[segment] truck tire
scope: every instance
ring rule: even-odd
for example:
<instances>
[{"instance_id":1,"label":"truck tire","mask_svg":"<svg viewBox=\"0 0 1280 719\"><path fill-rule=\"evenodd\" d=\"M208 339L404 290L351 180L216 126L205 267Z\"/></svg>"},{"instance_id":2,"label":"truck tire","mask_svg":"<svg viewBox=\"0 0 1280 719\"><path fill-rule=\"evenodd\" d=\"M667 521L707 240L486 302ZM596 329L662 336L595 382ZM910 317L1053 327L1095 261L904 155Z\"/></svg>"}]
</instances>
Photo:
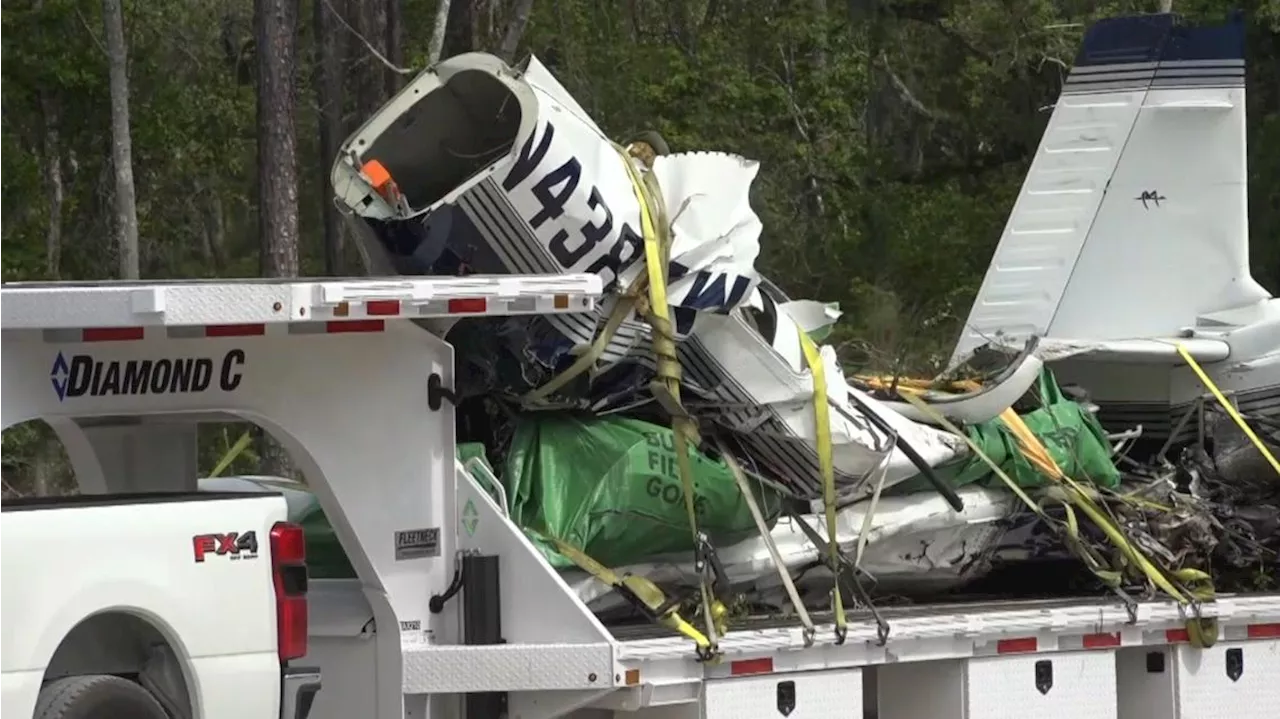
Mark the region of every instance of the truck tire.
<instances>
[{"instance_id":1,"label":"truck tire","mask_svg":"<svg viewBox=\"0 0 1280 719\"><path fill-rule=\"evenodd\" d=\"M34 719L167 719L167 715L162 706L153 695L137 683L112 675L83 675L61 678L47 683L40 692L34 714Z\"/></svg>"}]
</instances>

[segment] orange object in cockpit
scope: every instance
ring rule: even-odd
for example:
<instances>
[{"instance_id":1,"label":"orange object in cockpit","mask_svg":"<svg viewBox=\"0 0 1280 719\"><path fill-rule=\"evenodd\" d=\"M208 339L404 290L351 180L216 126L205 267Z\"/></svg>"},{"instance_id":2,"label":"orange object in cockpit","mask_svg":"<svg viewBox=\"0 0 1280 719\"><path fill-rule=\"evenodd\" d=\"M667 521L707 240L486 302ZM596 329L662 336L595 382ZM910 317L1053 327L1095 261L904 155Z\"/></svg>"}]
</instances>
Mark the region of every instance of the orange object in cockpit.
<instances>
[{"instance_id":1,"label":"orange object in cockpit","mask_svg":"<svg viewBox=\"0 0 1280 719\"><path fill-rule=\"evenodd\" d=\"M378 194L389 201L393 201L399 192L397 187L389 172L379 160L374 159L368 161L362 166L361 171L365 176Z\"/></svg>"}]
</instances>

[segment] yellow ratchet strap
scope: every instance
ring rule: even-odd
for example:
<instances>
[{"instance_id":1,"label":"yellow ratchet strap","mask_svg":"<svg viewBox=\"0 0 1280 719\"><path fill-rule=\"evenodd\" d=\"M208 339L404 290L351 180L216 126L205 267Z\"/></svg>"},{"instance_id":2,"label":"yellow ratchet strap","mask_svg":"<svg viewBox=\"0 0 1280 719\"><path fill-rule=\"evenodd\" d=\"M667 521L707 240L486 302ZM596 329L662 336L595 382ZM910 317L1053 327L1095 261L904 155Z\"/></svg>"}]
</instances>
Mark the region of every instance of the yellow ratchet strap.
<instances>
[{"instance_id":1,"label":"yellow ratchet strap","mask_svg":"<svg viewBox=\"0 0 1280 719\"><path fill-rule=\"evenodd\" d=\"M956 380L940 385L935 380L884 375L855 375L854 379L876 390L886 390L893 388L907 391L920 392L935 390L958 394L975 391L981 389L983 385L979 382L971 379Z\"/></svg>"},{"instance_id":2,"label":"yellow ratchet strap","mask_svg":"<svg viewBox=\"0 0 1280 719\"><path fill-rule=\"evenodd\" d=\"M649 304L647 318L651 327L651 342L656 362L656 379L649 385L654 397L671 416L677 465L700 576L700 593L709 646L699 648L700 659L711 660L718 656L718 637L725 632L725 621L728 610L710 588L705 565L697 549L700 545L689 443L699 443L698 432L692 419L682 405L680 397L681 372L666 294L669 247L666 217L655 217L655 213L664 214L661 195L651 172L643 177L633 163L629 149L617 147L630 180L639 206L648 278Z\"/></svg>"},{"instance_id":3,"label":"yellow ratchet strap","mask_svg":"<svg viewBox=\"0 0 1280 719\"><path fill-rule=\"evenodd\" d=\"M657 365L657 379L650 385L655 397L672 417L676 459L695 551L700 543L688 442L699 443L699 437L693 422L681 404L679 386L681 373L669 316L666 288L667 255L666 222L655 220L654 205L661 211L661 193L651 172L642 177L632 162L633 150L616 145L639 203L647 272L637 276L618 299L606 323L591 345L581 349L575 362L544 385L526 394L522 399L527 403L545 398L594 366L622 323L636 310L645 315L652 328L652 343ZM657 620L695 641L700 659L709 660L718 656L718 636L723 633L728 610L719 599L713 596L704 571L700 571L701 604L708 631L706 635L695 629L672 610L664 612ZM629 576L621 578L576 548L556 539L548 538L562 554L598 579L628 593L655 613L667 601L659 588L643 578ZM641 293L648 285L648 302Z\"/></svg>"},{"instance_id":4,"label":"yellow ratchet strap","mask_svg":"<svg viewBox=\"0 0 1280 719\"><path fill-rule=\"evenodd\" d=\"M551 543L560 554L597 579L618 591L622 596L646 611L654 622L677 632L693 641L701 651L710 651L711 644L707 637L678 614L676 604L669 602L662 589L646 578L630 575L619 575L611 569L601 564L576 547L562 540L539 533L533 533Z\"/></svg>"},{"instance_id":5,"label":"yellow ratchet strap","mask_svg":"<svg viewBox=\"0 0 1280 719\"><path fill-rule=\"evenodd\" d=\"M774 564L774 566L803 629L803 638L806 647L813 644L815 633L815 627L773 538L766 520L755 497L754 492L736 459L720 439L716 438L716 446L722 457L746 503L758 530Z\"/></svg>"},{"instance_id":6,"label":"yellow ratchet strap","mask_svg":"<svg viewBox=\"0 0 1280 719\"><path fill-rule=\"evenodd\" d=\"M574 363L542 386L526 394L522 399L526 404L543 399L559 389L584 372L593 368L622 323L636 310L645 315L642 293L652 273L640 273L619 296L605 325L590 345L574 349L580 354ZM630 161L631 156L640 157L633 149L635 145L623 149L615 144L615 148L621 154L630 179L636 189L642 212L642 223L646 219L647 197L655 194L659 197L656 181L650 172L641 182ZM665 273L666 262L661 266ZM651 214L648 219L652 222Z\"/></svg>"},{"instance_id":7,"label":"yellow ratchet strap","mask_svg":"<svg viewBox=\"0 0 1280 719\"><path fill-rule=\"evenodd\" d=\"M1055 482L1067 516L1066 526L1058 526L970 437L928 404L910 392L899 392L900 396L940 425L963 439L972 451L1035 513L1063 533L1065 540L1099 579L1113 589L1118 589L1122 579L1121 572L1108 569L1102 559L1086 546L1079 535L1075 509L1082 511L1107 537L1129 563L1141 571L1150 582L1180 604L1195 606L1200 602L1213 599L1213 590L1209 576L1200 570L1186 569L1169 572L1157 566L1136 546L1128 539L1106 511L1096 503L1088 490L1063 472L1044 446L1011 407L999 417L1013 433L1024 456L1041 472ZM1196 647L1211 647L1218 637L1215 621L1194 616L1187 620L1186 627L1190 641Z\"/></svg>"},{"instance_id":8,"label":"yellow ratchet strap","mask_svg":"<svg viewBox=\"0 0 1280 719\"><path fill-rule=\"evenodd\" d=\"M1280 476L1280 464L1271 450L1258 436L1226 397L1188 350L1186 345L1178 343L1178 353L1221 406L1223 411L1231 418L1262 456L1266 458L1272 469ZM1175 575L1198 601L1211 601L1213 597L1213 578L1198 569L1180 569ZM1199 646L1212 646L1217 637L1217 619L1201 619L1202 635L1199 639L1203 644L1197 644L1196 632L1192 632L1192 622L1188 623L1187 632L1192 644Z\"/></svg>"},{"instance_id":9,"label":"yellow ratchet strap","mask_svg":"<svg viewBox=\"0 0 1280 719\"><path fill-rule=\"evenodd\" d=\"M1183 344L1179 343L1176 347L1177 351L1203 384L1208 388L1218 402L1269 463L1279 476L1280 474L1280 462L1248 425L1236 409L1227 399Z\"/></svg>"},{"instance_id":10,"label":"yellow ratchet strap","mask_svg":"<svg viewBox=\"0 0 1280 719\"><path fill-rule=\"evenodd\" d=\"M228 450L209 474L209 477L217 477L221 475L249 445L252 440L251 433L246 430Z\"/></svg>"},{"instance_id":11,"label":"yellow ratchet strap","mask_svg":"<svg viewBox=\"0 0 1280 719\"><path fill-rule=\"evenodd\" d=\"M583 350L573 364L543 385L527 393L522 399L526 404L545 398L565 385L584 372L593 368L620 326L636 307L636 301L647 277L641 273L618 298L605 325L592 343Z\"/></svg>"},{"instance_id":12,"label":"yellow ratchet strap","mask_svg":"<svg viewBox=\"0 0 1280 719\"><path fill-rule=\"evenodd\" d=\"M841 593L839 588L840 560L837 536L834 467L827 388L824 368L819 349L803 330L798 329L799 339L805 359L813 378L813 396L818 458L822 483L823 501L827 533L827 543L830 565L835 576L832 592L832 607L837 643L842 645L847 635L847 622Z\"/></svg>"}]
</instances>

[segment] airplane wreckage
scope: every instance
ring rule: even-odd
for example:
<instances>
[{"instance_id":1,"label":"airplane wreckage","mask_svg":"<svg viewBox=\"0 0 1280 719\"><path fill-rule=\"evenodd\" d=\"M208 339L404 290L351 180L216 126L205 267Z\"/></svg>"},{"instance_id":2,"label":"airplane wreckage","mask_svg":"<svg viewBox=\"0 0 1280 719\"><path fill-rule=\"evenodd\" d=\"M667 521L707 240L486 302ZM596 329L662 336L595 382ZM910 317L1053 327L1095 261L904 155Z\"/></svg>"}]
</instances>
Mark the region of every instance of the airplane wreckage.
<instances>
[{"instance_id":1,"label":"airplane wreckage","mask_svg":"<svg viewBox=\"0 0 1280 719\"><path fill-rule=\"evenodd\" d=\"M1249 277L1243 26L1186 27L1172 14L1101 21L1088 30L995 252L948 371L933 379L850 376L824 338L840 311L824 302L791 298L753 268L768 233L747 200L760 164L722 151L672 152L652 133L627 145L615 144L536 57L517 70L484 53L455 56L422 73L349 137L332 170L332 184L371 275L596 273L610 297L596 317L569 315L471 319L432 328L457 346L459 437L477 439L469 467L497 475L511 516L597 612L627 611L617 588L601 581L595 563L669 587L736 596L769 611L803 611L832 602L833 569L853 601L965 591L1002 567L1080 561L1101 587L1129 596L1156 590L1192 601L1237 576L1275 576L1280 528L1280 303Z\"/></svg>"}]
</instances>

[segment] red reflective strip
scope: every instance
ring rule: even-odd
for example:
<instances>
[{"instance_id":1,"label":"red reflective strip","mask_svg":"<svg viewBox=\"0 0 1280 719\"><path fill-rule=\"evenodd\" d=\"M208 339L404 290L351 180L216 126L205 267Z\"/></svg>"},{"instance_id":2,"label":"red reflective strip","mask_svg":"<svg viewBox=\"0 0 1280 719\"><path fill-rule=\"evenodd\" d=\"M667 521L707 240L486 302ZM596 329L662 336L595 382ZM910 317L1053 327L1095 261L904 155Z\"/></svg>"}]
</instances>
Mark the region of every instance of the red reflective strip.
<instances>
[{"instance_id":1,"label":"red reflective strip","mask_svg":"<svg viewBox=\"0 0 1280 719\"><path fill-rule=\"evenodd\" d=\"M1269 639L1280 638L1280 623L1271 623L1267 624L1255 624L1247 626L1247 636L1251 639Z\"/></svg>"},{"instance_id":2,"label":"red reflective strip","mask_svg":"<svg viewBox=\"0 0 1280 719\"><path fill-rule=\"evenodd\" d=\"M1121 638L1119 633L1101 633L1085 635L1083 639L1083 647L1086 649L1095 649L1117 647L1121 645Z\"/></svg>"},{"instance_id":3,"label":"red reflective strip","mask_svg":"<svg viewBox=\"0 0 1280 719\"><path fill-rule=\"evenodd\" d=\"M1006 639L997 641L997 654L1003 654L1033 652L1037 651L1038 645L1036 637L1025 637L1023 638Z\"/></svg>"},{"instance_id":4,"label":"red reflective strip","mask_svg":"<svg viewBox=\"0 0 1280 719\"><path fill-rule=\"evenodd\" d=\"M738 676L770 673L774 670L773 660L770 656L761 658L735 661L731 662L730 669L731 676Z\"/></svg>"},{"instance_id":5,"label":"red reflective strip","mask_svg":"<svg viewBox=\"0 0 1280 719\"><path fill-rule=\"evenodd\" d=\"M353 320L351 321L330 321L326 322L326 333L352 333L383 332L386 323L382 320Z\"/></svg>"},{"instance_id":6,"label":"red reflective strip","mask_svg":"<svg viewBox=\"0 0 1280 719\"><path fill-rule=\"evenodd\" d=\"M1166 641L1169 643L1174 643L1189 642L1190 640L1188 632L1186 629L1170 629L1165 632Z\"/></svg>"},{"instance_id":7,"label":"red reflective strip","mask_svg":"<svg viewBox=\"0 0 1280 719\"><path fill-rule=\"evenodd\" d=\"M484 298L461 298L448 300L447 307L448 312L452 314L473 313L484 313L487 309L487 300Z\"/></svg>"},{"instance_id":8,"label":"red reflective strip","mask_svg":"<svg viewBox=\"0 0 1280 719\"><path fill-rule=\"evenodd\" d=\"M390 316L399 315L401 311L401 305L399 300L373 300L365 303L366 314L374 316Z\"/></svg>"},{"instance_id":9,"label":"red reflective strip","mask_svg":"<svg viewBox=\"0 0 1280 719\"><path fill-rule=\"evenodd\" d=\"M140 340L144 339L144 327L117 327L115 328L91 328L82 330L82 342L90 342L123 341Z\"/></svg>"},{"instance_id":10,"label":"red reflective strip","mask_svg":"<svg viewBox=\"0 0 1280 719\"><path fill-rule=\"evenodd\" d=\"M265 324L234 324L232 325L209 325L205 327L205 335L207 338L230 337L253 336L261 336L265 334Z\"/></svg>"}]
</instances>

